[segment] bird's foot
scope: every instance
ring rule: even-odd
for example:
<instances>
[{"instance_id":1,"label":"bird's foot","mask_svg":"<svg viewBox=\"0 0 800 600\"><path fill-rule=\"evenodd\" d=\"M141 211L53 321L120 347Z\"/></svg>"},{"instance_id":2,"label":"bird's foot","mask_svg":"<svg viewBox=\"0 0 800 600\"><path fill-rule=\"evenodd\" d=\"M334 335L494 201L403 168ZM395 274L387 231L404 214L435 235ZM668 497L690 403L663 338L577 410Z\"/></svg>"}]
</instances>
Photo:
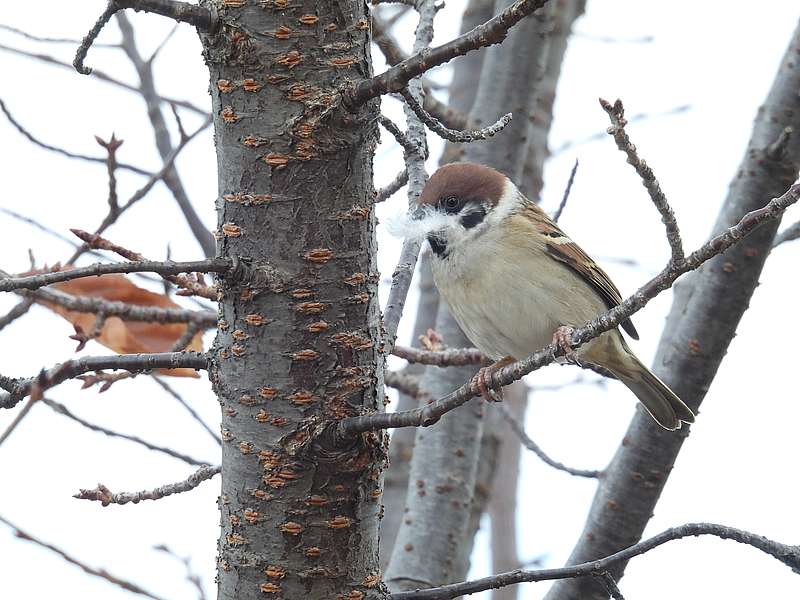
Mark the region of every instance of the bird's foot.
<instances>
[{"instance_id":1,"label":"bird's foot","mask_svg":"<svg viewBox=\"0 0 800 600\"><path fill-rule=\"evenodd\" d=\"M503 399L503 393L502 388L496 390L492 386L492 376L498 370L516 361L513 357L508 356L495 362L487 367L482 367L473 378L472 382L478 389L485 400L493 402L501 402Z\"/></svg>"},{"instance_id":2,"label":"bird's foot","mask_svg":"<svg viewBox=\"0 0 800 600\"><path fill-rule=\"evenodd\" d=\"M581 363L575 350L572 345L572 337L575 331L573 327L569 326L561 326L554 332L552 341L562 352L567 362L581 366Z\"/></svg>"}]
</instances>

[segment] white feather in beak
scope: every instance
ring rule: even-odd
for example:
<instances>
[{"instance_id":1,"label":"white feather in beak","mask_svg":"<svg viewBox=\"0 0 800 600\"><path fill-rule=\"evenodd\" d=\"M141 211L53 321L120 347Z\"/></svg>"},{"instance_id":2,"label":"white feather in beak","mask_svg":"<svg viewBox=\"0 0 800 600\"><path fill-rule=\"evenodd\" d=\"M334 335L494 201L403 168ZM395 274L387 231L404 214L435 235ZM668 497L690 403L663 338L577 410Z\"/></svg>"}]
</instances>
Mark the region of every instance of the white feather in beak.
<instances>
[{"instance_id":1,"label":"white feather in beak","mask_svg":"<svg viewBox=\"0 0 800 600\"><path fill-rule=\"evenodd\" d=\"M423 240L430 234L445 230L452 219L441 212L430 206L424 206L408 212L391 216L387 221L387 229L393 237Z\"/></svg>"}]
</instances>

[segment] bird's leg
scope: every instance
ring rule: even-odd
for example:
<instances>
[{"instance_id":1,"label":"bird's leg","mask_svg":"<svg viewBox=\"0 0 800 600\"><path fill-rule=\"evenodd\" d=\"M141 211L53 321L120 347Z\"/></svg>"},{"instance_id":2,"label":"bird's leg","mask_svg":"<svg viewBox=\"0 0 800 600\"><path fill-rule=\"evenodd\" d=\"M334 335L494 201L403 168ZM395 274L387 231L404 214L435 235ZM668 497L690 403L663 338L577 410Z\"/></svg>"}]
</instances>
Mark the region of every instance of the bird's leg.
<instances>
[{"instance_id":1,"label":"bird's leg","mask_svg":"<svg viewBox=\"0 0 800 600\"><path fill-rule=\"evenodd\" d=\"M552 341L563 353L567 361L580 366L581 364L576 352L572 346L572 337L575 331L573 327L569 326L561 326L554 332Z\"/></svg>"},{"instance_id":2,"label":"bird's leg","mask_svg":"<svg viewBox=\"0 0 800 600\"><path fill-rule=\"evenodd\" d=\"M474 383L478 388L483 398L488 401L499 402L503 400L503 395L502 388L496 390L492 388L491 378L496 371L516 361L512 356L507 356L486 367L482 367L473 378L471 383Z\"/></svg>"}]
</instances>

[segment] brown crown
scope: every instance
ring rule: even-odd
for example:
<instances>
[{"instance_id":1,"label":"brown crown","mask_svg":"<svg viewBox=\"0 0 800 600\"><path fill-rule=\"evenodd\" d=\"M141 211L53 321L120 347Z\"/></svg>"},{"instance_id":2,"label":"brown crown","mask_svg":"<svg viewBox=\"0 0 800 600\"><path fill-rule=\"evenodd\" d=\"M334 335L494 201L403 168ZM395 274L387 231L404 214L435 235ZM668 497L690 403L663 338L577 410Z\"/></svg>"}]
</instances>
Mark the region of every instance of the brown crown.
<instances>
[{"instance_id":1,"label":"brown crown","mask_svg":"<svg viewBox=\"0 0 800 600\"><path fill-rule=\"evenodd\" d=\"M489 167L473 163L461 162L448 164L438 169L430 178L424 188L419 200L420 205L434 205L441 199L450 196L467 199L475 199L488 202L493 206L498 203L504 191L507 179L505 175Z\"/></svg>"}]
</instances>

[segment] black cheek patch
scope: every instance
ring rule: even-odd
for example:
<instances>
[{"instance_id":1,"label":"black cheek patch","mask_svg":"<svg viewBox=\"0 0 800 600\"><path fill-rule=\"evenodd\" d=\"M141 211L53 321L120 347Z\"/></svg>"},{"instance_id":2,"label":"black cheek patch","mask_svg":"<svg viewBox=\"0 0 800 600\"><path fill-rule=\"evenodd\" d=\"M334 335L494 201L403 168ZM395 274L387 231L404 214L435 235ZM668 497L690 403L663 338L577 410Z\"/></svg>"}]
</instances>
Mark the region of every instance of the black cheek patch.
<instances>
[{"instance_id":1,"label":"black cheek patch","mask_svg":"<svg viewBox=\"0 0 800 600\"><path fill-rule=\"evenodd\" d=\"M476 226L481 223L484 219L486 215L486 210L482 207L478 209L470 212L461 217L460 221L462 225L465 229L470 229Z\"/></svg>"},{"instance_id":2,"label":"black cheek patch","mask_svg":"<svg viewBox=\"0 0 800 600\"><path fill-rule=\"evenodd\" d=\"M431 235L427 237L432 250L438 257L443 258L447 257L447 245L445 241L439 237Z\"/></svg>"}]
</instances>

